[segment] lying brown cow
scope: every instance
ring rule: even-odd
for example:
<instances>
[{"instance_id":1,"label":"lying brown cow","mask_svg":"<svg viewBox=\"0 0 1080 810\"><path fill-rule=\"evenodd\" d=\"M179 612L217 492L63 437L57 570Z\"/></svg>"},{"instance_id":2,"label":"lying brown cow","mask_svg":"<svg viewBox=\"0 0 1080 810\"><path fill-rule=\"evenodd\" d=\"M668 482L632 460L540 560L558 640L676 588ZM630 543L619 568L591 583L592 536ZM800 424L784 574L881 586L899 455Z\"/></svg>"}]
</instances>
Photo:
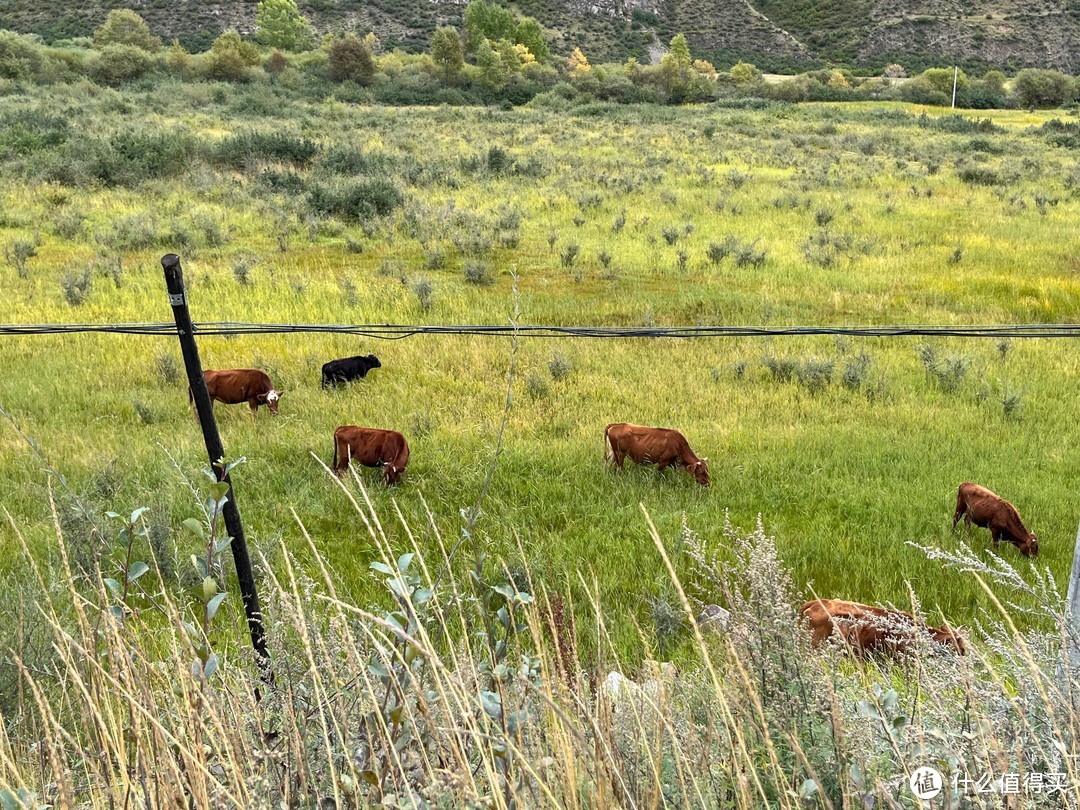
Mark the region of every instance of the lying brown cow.
<instances>
[{"instance_id":1,"label":"lying brown cow","mask_svg":"<svg viewBox=\"0 0 1080 810\"><path fill-rule=\"evenodd\" d=\"M811 645L816 647L835 633L848 646L859 655L877 651L892 653L909 651L915 639L917 628L922 628L935 641L962 655L967 651L962 637L946 625L939 627L927 626L906 612L837 599L821 599L808 602L800 608L800 614L809 621L811 633Z\"/></svg>"},{"instance_id":2,"label":"lying brown cow","mask_svg":"<svg viewBox=\"0 0 1080 810\"><path fill-rule=\"evenodd\" d=\"M684 436L675 429L646 427L625 423L613 423L606 426L604 433L605 442L604 463L609 463L613 458L616 469L621 469L627 456L636 463L656 463L661 471L669 466L682 467L703 486L709 486L710 481L706 458L698 458L692 450Z\"/></svg>"},{"instance_id":3,"label":"lying brown cow","mask_svg":"<svg viewBox=\"0 0 1080 810\"><path fill-rule=\"evenodd\" d=\"M373 467L384 466L383 474L386 485L391 486L399 482L408 462L410 453L408 444L402 434L396 431L354 426L339 426L334 433L334 451L333 470L340 475L347 469L351 459L365 466Z\"/></svg>"},{"instance_id":4,"label":"lying brown cow","mask_svg":"<svg viewBox=\"0 0 1080 810\"><path fill-rule=\"evenodd\" d=\"M1021 553L1032 558L1037 556L1039 547L1037 535L1029 532L1024 525L1015 506L984 487L971 482L964 482L959 487L953 521L953 530L963 516L966 524L969 528L973 521L976 526L989 528L995 546L1003 539L1017 546Z\"/></svg>"},{"instance_id":5,"label":"lying brown cow","mask_svg":"<svg viewBox=\"0 0 1080 810\"><path fill-rule=\"evenodd\" d=\"M253 414L257 413L258 407L263 404L267 405L272 415L278 415L278 403L283 391L275 389L268 375L263 371L256 369L229 369L225 370L204 370L203 374L212 403L218 401L228 404L248 403ZM189 401L193 401L193 396L189 389Z\"/></svg>"}]
</instances>

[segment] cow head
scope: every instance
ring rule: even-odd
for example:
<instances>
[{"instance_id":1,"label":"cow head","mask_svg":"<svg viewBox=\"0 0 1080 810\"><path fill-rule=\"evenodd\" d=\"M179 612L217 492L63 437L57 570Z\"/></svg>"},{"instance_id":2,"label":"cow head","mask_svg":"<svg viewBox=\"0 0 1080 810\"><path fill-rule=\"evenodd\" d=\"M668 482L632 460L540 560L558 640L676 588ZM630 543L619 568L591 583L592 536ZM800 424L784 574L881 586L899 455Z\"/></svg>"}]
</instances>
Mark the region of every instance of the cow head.
<instances>
[{"instance_id":1,"label":"cow head","mask_svg":"<svg viewBox=\"0 0 1080 810\"><path fill-rule=\"evenodd\" d=\"M710 486L710 479L707 464L707 458L701 458L688 468L695 479L701 486L706 487Z\"/></svg>"},{"instance_id":2,"label":"cow head","mask_svg":"<svg viewBox=\"0 0 1080 810\"><path fill-rule=\"evenodd\" d=\"M384 478L387 486L392 486L397 484L402 477L403 469L391 463L386 465L384 469Z\"/></svg>"},{"instance_id":3,"label":"cow head","mask_svg":"<svg viewBox=\"0 0 1080 810\"><path fill-rule=\"evenodd\" d=\"M381 363L374 353L367 356L371 368L381 368Z\"/></svg>"},{"instance_id":4,"label":"cow head","mask_svg":"<svg viewBox=\"0 0 1080 810\"><path fill-rule=\"evenodd\" d=\"M947 625L929 628L931 637L935 642L952 648L958 655L966 655L966 644L963 638L957 632L953 630Z\"/></svg>"},{"instance_id":5,"label":"cow head","mask_svg":"<svg viewBox=\"0 0 1080 810\"><path fill-rule=\"evenodd\" d=\"M1039 549L1038 536L1033 533L1029 533L1027 539L1018 545L1020 552L1029 558L1033 558L1037 557Z\"/></svg>"},{"instance_id":6,"label":"cow head","mask_svg":"<svg viewBox=\"0 0 1080 810\"><path fill-rule=\"evenodd\" d=\"M278 414L278 404L283 392L275 389L272 389L265 394L257 398L268 405L271 414L276 415Z\"/></svg>"}]
</instances>

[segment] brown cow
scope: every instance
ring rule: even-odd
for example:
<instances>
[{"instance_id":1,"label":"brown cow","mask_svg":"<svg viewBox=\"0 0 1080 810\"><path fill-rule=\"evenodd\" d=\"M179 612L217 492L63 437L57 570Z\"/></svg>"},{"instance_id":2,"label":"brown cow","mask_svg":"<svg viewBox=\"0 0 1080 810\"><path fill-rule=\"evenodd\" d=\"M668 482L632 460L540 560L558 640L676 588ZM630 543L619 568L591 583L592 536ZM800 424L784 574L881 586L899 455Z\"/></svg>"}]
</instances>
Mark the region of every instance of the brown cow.
<instances>
[{"instance_id":1,"label":"brown cow","mask_svg":"<svg viewBox=\"0 0 1080 810\"><path fill-rule=\"evenodd\" d=\"M858 655L881 650L890 653L909 651L916 637L917 628L922 628L932 640L961 655L966 654L966 645L962 637L946 625L938 627L927 626L906 612L837 599L819 599L805 603L800 609L800 614L809 621L812 646L818 646L834 633Z\"/></svg>"},{"instance_id":2,"label":"brown cow","mask_svg":"<svg viewBox=\"0 0 1080 810\"><path fill-rule=\"evenodd\" d=\"M1024 525L1015 506L984 487L971 482L964 482L959 487L953 521L953 530L962 516L968 528L973 521L976 526L989 528L995 547L1002 538L1017 546L1020 552L1026 556L1033 558L1038 554L1038 536L1028 531Z\"/></svg>"},{"instance_id":3,"label":"brown cow","mask_svg":"<svg viewBox=\"0 0 1080 810\"><path fill-rule=\"evenodd\" d=\"M261 404L267 404L272 415L278 415L278 404L283 391L275 388L267 374L259 369L227 369L225 370L204 370L203 374L212 403L218 401L228 404L248 403L254 416ZM189 402L193 401L193 395L189 389Z\"/></svg>"},{"instance_id":4,"label":"brown cow","mask_svg":"<svg viewBox=\"0 0 1080 810\"><path fill-rule=\"evenodd\" d=\"M627 456L636 463L656 463L662 471L669 466L682 467L703 486L709 486L710 481L706 458L697 457L682 434L675 429L646 427L625 423L613 423L606 426L604 433L605 443L604 461L607 465L613 458L616 469L621 469Z\"/></svg>"},{"instance_id":5,"label":"brown cow","mask_svg":"<svg viewBox=\"0 0 1080 810\"><path fill-rule=\"evenodd\" d=\"M408 462L410 453L408 444L404 436L396 431L346 425L338 427L334 433L334 453L333 468L336 473L343 474L352 459L369 468L384 465L383 475L387 487L399 482Z\"/></svg>"}]
</instances>

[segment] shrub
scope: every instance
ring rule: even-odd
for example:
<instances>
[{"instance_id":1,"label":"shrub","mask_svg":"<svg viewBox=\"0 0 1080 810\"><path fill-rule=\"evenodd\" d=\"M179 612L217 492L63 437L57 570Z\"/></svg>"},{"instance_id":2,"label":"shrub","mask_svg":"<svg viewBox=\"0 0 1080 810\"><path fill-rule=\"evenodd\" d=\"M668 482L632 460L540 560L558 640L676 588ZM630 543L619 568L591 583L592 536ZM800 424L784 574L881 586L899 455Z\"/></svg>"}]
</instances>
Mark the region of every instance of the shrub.
<instances>
[{"instance_id":1,"label":"shrub","mask_svg":"<svg viewBox=\"0 0 1080 810\"><path fill-rule=\"evenodd\" d=\"M320 149L318 144L310 138L298 137L281 132L244 131L222 138L211 151L212 158L218 163L241 171L259 162L274 161L287 162L300 167L307 166L319 153Z\"/></svg>"},{"instance_id":2,"label":"shrub","mask_svg":"<svg viewBox=\"0 0 1080 810\"><path fill-rule=\"evenodd\" d=\"M552 357L548 364L548 369L552 379L557 381L564 378L569 375L573 367L571 361L559 352L554 352Z\"/></svg>"},{"instance_id":3,"label":"shrub","mask_svg":"<svg viewBox=\"0 0 1080 810\"><path fill-rule=\"evenodd\" d=\"M1072 81L1070 77L1057 71L1031 68L1019 71L1014 80L1012 90L1020 106L1027 108L1050 108L1060 106L1071 99Z\"/></svg>"},{"instance_id":4,"label":"shrub","mask_svg":"<svg viewBox=\"0 0 1080 810\"><path fill-rule=\"evenodd\" d=\"M771 374L773 379L778 382L787 382L791 381L795 374L798 364L795 359L787 357L777 357L768 353L763 359L763 365L768 369Z\"/></svg>"},{"instance_id":5,"label":"shrub","mask_svg":"<svg viewBox=\"0 0 1080 810\"><path fill-rule=\"evenodd\" d=\"M420 278L413 282L412 286L412 290L416 297L422 310L426 312L432 308L434 301L433 302L434 285L428 278Z\"/></svg>"},{"instance_id":6,"label":"shrub","mask_svg":"<svg viewBox=\"0 0 1080 810\"><path fill-rule=\"evenodd\" d=\"M104 47L97 58L90 63L89 74L99 84L116 85L142 77L153 68L153 58L142 48L131 45L114 44Z\"/></svg>"},{"instance_id":7,"label":"shrub","mask_svg":"<svg viewBox=\"0 0 1080 810\"><path fill-rule=\"evenodd\" d=\"M392 182L383 178L363 180L337 186L328 186L316 185L308 195L308 204L313 211L354 220L364 220L387 215L403 203L403 195Z\"/></svg>"},{"instance_id":8,"label":"shrub","mask_svg":"<svg viewBox=\"0 0 1080 810\"><path fill-rule=\"evenodd\" d=\"M180 366L174 355L166 352L162 352L156 356L154 368L159 377L167 384L175 384L181 379L181 371Z\"/></svg>"},{"instance_id":9,"label":"shrub","mask_svg":"<svg viewBox=\"0 0 1080 810\"><path fill-rule=\"evenodd\" d=\"M254 257L246 256L237 259L233 264L232 269L233 275L238 284L242 286L247 286L250 282L250 275L255 263Z\"/></svg>"},{"instance_id":10,"label":"shrub","mask_svg":"<svg viewBox=\"0 0 1080 810\"><path fill-rule=\"evenodd\" d=\"M490 262L481 260L471 260L465 263L464 270L464 279L468 283L480 286L488 286L494 284L495 278Z\"/></svg>"},{"instance_id":11,"label":"shrub","mask_svg":"<svg viewBox=\"0 0 1080 810\"><path fill-rule=\"evenodd\" d=\"M29 38L7 30L0 30L0 78L16 80L23 80L32 79L38 76L42 68L43 60L37 45Z\"/></svg>"},{"instance_id":12,"label":"shrub","mask_svg":"<svg viewBox=\"0 0 1080 810\"><path fill-rule=\"evenodd\" d=\"M148 52L156 52L162 48L162 40L151 33L146 23L140 15L129 9L114 9L109 12L104 23L94 31L94 43L96 47L103 50L109 46L116 45L135 47Z\"/></svg>"},{"instance_id":13,"label":"shrub","mask_svg":"<svg viewBox=\"0 0 1080 810\"><path fill-rule=\"evenodd\" d=\"M226 31L214 41L205 65L206 74L210 78L222 81L243 82L248 80L248 68L259 64L260 56L257 48L251 43L243 41L236 31Z\"/></svg>"},{"instance_id":14,"label":"shrub","mask_svg":"<svg viewBox=\"0 0 1080 810\"><path fill-rule=\"evenodd\" d=\"M872 361L870 355L863 351L856 355L847 359L841 377L841 384L849 390L855 391L862 387L868 375Z\"/></svg>"},{"instance_id":15,"label":"shrub","mask_svg":"<svg viewBox=\"0 0 1080 810\"><path fill-rule=\"evenodd\" d=\"M360 85L369 85L376 71L375 61L366 43L353 33L333 39L327 47L327 73L335 82L352 81Z\"/></svg>"},{"instance_id":16,"label":"shrub","mask_svg":"<svg viewBox=\"0 0 1080 810\"><path fill-rule=\"evenodd\" d=\"M812 358L799 363L795 372L797 382L813 394L818 393L831 383L834 371L834 361Z\"/></svg>"},{"instance_id":17,"label":"shrub","mask_svg":"<svg viewBox=\"0 0 1080 810\"><path fill-rule=\"evenodd\" d=\"M28 278L28 271L27 264L29 260L37 255L37 249L40 245L40 238L34 237L33 239L23 238L18 238L4 246L3 253L5 261L15 269L19 278L24 279Z\"/></svg>"},{"instance_id":18,"label":"shrub","mask_svg":"<svg viewBox=\"0 0 1080 810\"><path fill-rule=\"evenodd\" d=\"M580 247L577 243L571 242L565 244L560 254L560 263L563 268L569 268L573 267L577 260L580 251Z\"/></svg>"},{"instance_id":19,"label":"shrub","mask_svg":"<svg viewBox=\"0 0 1080 810\"><path fill-rule=\"evenodd\" d=\"M194 150L194 140L186 133L174 131L148 132L132 129L114 135L105 143L92 143L87 167L89 174L107 185L131 187L145 180L173 177L187 170Z\"/></svg>"},{"instance_id":20,"label":"shrub","mask_svg":"<svg viewBox=\"0 0 1080 810\"><path fill-rule=\"evenodd\" d=\"M68 270L61 279L61 286L65 300L71 307L79 306L85 302L91 291L92 279L90 270L88 266L81 273L73 270Z\"/></svg>"}]
</instances>

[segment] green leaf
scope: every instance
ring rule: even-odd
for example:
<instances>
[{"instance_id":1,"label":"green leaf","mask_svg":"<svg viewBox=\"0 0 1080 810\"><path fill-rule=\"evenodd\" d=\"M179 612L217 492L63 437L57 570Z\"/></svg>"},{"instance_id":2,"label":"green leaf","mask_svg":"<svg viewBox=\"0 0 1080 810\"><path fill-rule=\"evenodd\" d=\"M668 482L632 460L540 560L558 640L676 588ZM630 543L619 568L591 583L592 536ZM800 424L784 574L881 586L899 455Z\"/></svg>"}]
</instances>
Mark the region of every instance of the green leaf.
<instances>
[{"instance_id":1,"label":"green leaf","mask_svg":"<svg viewBox=\"0 0 1080 810\"><path fill-rule=\"evenodd\" d=\"M208 602L206 607L208 620L212 620L227 595L227 592L221 592L216 595Z\"/></svg>"},{"instance_id":2,"label":"green leaf","mask_svg":"<svg viewBox=\"0 0 1080 810\"><path fill-rule=\"evenodd\" d=\"M905 716L896 716L892 722L892 726L894 730L901 730L909 725L909 719Z\"/></svg>"},{"instance_id":3,"label":"green leaf","mask_svg":"<svg viewBox=\"0 0 1080 810\"><path fill-rule=\"evenodd\" d=\"M501 584L493 587L493 590L503 596L508 600L512 600L516 593L515 589L509 584Z\"/></svg>"},{"instance_id":4,"label":"green leaf","mask_svg":"<svg viewBox=\"0 0 1080 810\"><path fill-rule=\"evenodd\" d=\"M526 605L531 603L534 601L534 597L530 594L526 592L517 592L514 597L514 601L521 605Z\"/></svg>"},{"instance_id":5,"label":"green leaf","mask_svg":"<svg viewBox=\"0 0 1080 810\"><path fill-rule=\"evenodd\" d=\"M799 788L798 794L800 799L807 800L816 795L819 789L817 782L813 779L806 779Z\"/></svg>"},{"instance_id":6,"label":"green leaf","mask_svg":"<svg viewBox=\"0 0 1080 810\"><path fill-rule=\"evenodd\" d=\"M516 735L522 731L528 720L528 713L526 709L522 709L507 716L507 728L510 733Z\"/></svg>"},{"instance_id":7,"label":"green leaf","mask_svg":"<svg viewBox=\"0 0 1080 810\"><path fill-rule=\"evenodd\" d=\"M192 660L190 670L193 677L197 680L201 680L203 675L203 665L200 658L197 657Z\"/></svg>"},{"instance_id":8,"label":"green leaf","mask_svg":"<svg viewBox=\"0 0 1080 810\"><path fill-rule=\"evenodd\" d=\"M107 587L117 598L121 598L123 590L121 584L116 579L110 578L104 578L104 583Z\"/></svg>"},{"instance_id":9,"label":"green leaf","mask_svg":"<svg viewBox=\"0 0 1080 810\"><path fill-rule=\"evenodd\" d=\"M131 513L130 520L129 522L132 524L136 523L141 515L148 510L148 507L144 506L138 508Z\"/></svg>"},{"instance_id":10,"label":"green leaf","mask_svg":"<svg viewBox=\"0 0 1080 810\"><path fill-rule=\"evenodd\" d=\"M370 569L386 575L392 575L395 573L387 564L377 561L370 563Z\"/></svg>"},{"instance_id":11,"label":"green leaf","mask_svg":"<svg viewBox=\"0 0 1080 810\"><path fill-rule=\"evenodd\" d=\"M207 565L205 559L200 556L192 554L191 559L192 563L199 575L204 578L208 575Z\"/></svg>"},{"instance_id":12,"label":"green leaf","mask_svg":"<svg viewBox=\"0 0 1080 810\"><path fill-rule=\"evenodd\" d=\"M124 619L124 610L123 606L119 605L112 605L109 609L110 612L117 621L122 622Z\"/></svg>"},{"instance_id":13,"label":"green leaf","mask_svg":"<svg viewBox=\"0 0 1080 810\"><path fill-rule=\"evenodd\" d=\"M228 537L216 542L214 548L215 554L219 554L229 547L232 541L232 537Z\"/></svg>"},{"instance_id":14,"label":"green leaf","mask_svg":"<svg viewBox=\"0 0 1080 810\"><path fill-rule=\"evenodd\" d=\"M399 703L390 710L388 716L391 721L396 724L400 724L404 716L405 708L405 703Z\"/></svg>"},{"instance_id":15,"label":"green leaf","mask_svg":"<svg viewBox=\"0 0 1080 810\"><path fill-rule=\"evenodd\" d=\"M480 697L481 705L486 714L496 721L500 719L502 715L501 697L496 693L488 691L480 691Z\"/></svg>"},{"instance_id":16,"label":"green leaf","mask_svg":"<svg viewBox=\"0 0 1080 810\"><path fill-rule=\"evenodd\" d=\"M419 587L413 592L412 599L414 605L419 606L424 604L432 598L433 594L432 589L425 587Z\"/></svg>"},{"instance_id":17,"label":"green leaf","mask_svg":"<svg viewBox=\"0 0 1080 810\"><path fill-rule=\"evenodd\" d=\"M225 468L225 474L228 474L234 469L238 466L246 462L246 457L241 457L233 461L226 463Z\"/></svg>"},{"instance_id":18,"label":"green leaf","mask_svg":"<svg viewBox=\"0 0 1080 810\"><path fill-rule=\"evenodd\" d=\"M377 660L372 660L368 666L368 671L377 678L384 679L389 678L390 673L382 662Z\"/></svg>"},{"instance_id":19,"label":"green leaf","mask_svg":"<svg viewBox=\"0 0 1080 810\"><path fill-rule=\"evenodd\" d=\"M219 659L216 653L210 653L205 663L203 671L206 679L208 680L213 677L219 666Z\"/></svg>"},{"instance_id":20,"label":"green leaf","mask_svg":"<svg viewBox=\"0 0 1080 810\"><path fill-rule=\"evenodd\" d=\"M112 519L117 519L122 517L121 515L113 511L106 511L105 514L106 517Z\"/></svg>"},{"instance_id":21,"label":"green leaf","mask_svg":"<svg viewBox=\"0 0 1080 810\"><path fill-rule=\"evenodd\" d=\"M397 563L399 571L403 573L407 571L415 555L412 551L408 553L404 554L399 558Z\"/></svg>"},{"instance_id":22,"label":"green leaf","mask_svg":"<svg viewBox=\"0 0 1080 810\"><path fill-rule=\"evenodd\" d=\"M141 561L136 561L131 564L128 573L128 577L129 581L134 581L149 571L150 569L149 565Z\"/></svg>"},{"instance_id":23,"label":"green leaf","mask_svg":"<svg viewBox=\"0 0 1080 810\"><path fill-rule=\"evenodd\" d=\"M360 772L360 777L374 787L377 787L379 783L379 778L377 773L372 770L364 770Z\"/></svg>"},{"instance_id":24,"label":"green leaf","mask_svg":"<svg viewBox=\"0 0 1080 810\"><path fill-rule=\"evenodd\" d=\"M188 636L193 637L198 636L198 631L194 625L189 622L181 620L181 624L184 630Z\"/></svg>"},{"instance_id":25,"label":"green leaf","mask_svg":"<svg viewBox=\"0 0 1080 810\"><path fill-rule=\"evenodd\" d=\"M496 614L500 622L505 629L509 629L511 624L511 620L509 612L505 606L499 608Z\"/></svg>"},{"instance_id":26,"label":"green leaf","mask_svg":"<svg viewBox=\"0 0 1080 810\"><path fill-rule=\"evenodd\" d=\"M206 540L206 535L205 526L203 522L195 518L186 518L183 522L184 527L201 540Z\"/></svg>"},{"instance_id":27,"label":"green leaf","mask_svg":"<svg viewBox=\"0 0 1080 810\"><path fill-rule=\"evenodd\" d=\"M220 481L210 485L210 494L213 499L220 504L224 500L230 489L230 484L224 481Z\"/></svg>"}]
</instances>

